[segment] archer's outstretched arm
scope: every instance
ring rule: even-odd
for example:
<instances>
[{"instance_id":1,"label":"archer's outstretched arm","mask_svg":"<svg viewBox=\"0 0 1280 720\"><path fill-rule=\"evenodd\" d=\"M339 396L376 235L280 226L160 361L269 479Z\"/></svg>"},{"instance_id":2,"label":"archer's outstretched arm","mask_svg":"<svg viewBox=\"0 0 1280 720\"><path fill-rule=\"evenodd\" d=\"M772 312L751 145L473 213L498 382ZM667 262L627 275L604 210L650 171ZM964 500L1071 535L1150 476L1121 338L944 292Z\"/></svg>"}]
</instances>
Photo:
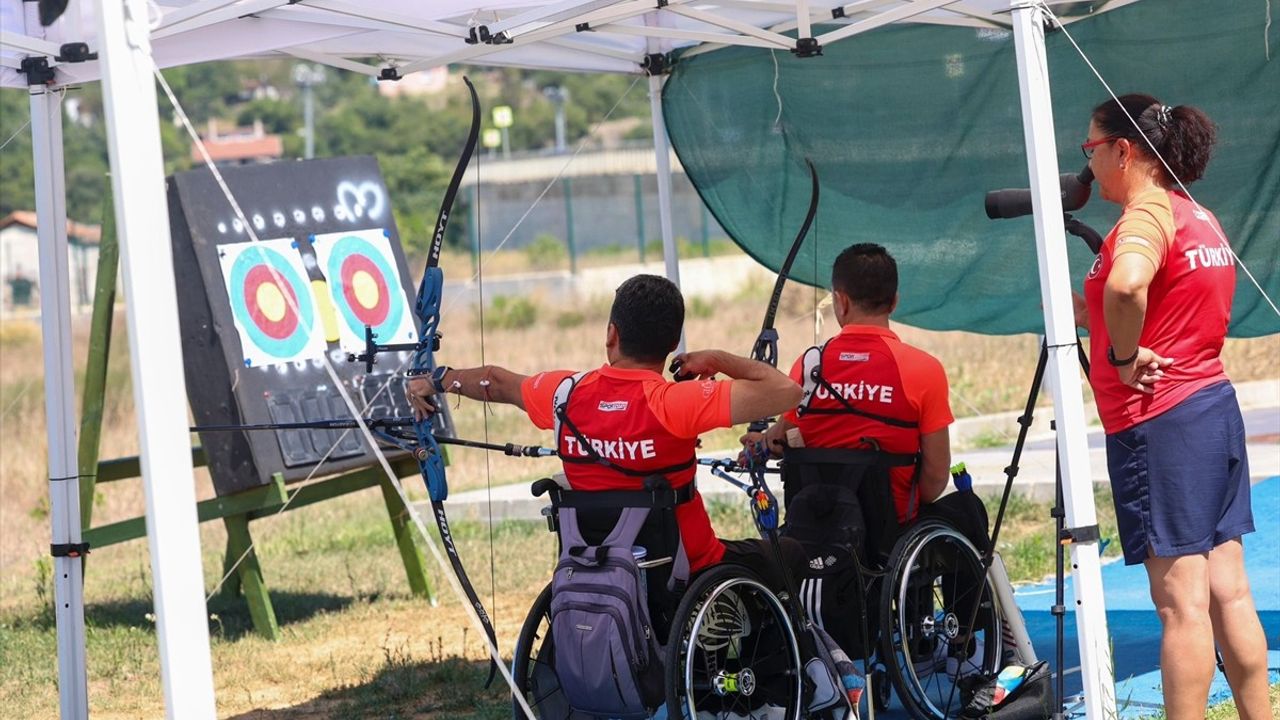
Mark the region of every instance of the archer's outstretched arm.
<instances>
[{"instance_id":1,"label":"archer's outstretched arm","mask_svg":"<svg viewBox=\"0 0 1280 720\"><path fill-rule=\"evenodd\" d=\"M519 374L498 366L489 365L472 368L446 369L440 382L445 392L455 393L476 400L508 404L524 409L521 386L527 376ZM436 390L429 375L409 379L406 396L420 420L436 412L433 400Z\"/></svg>"},{"instance_id":2,"label":"archer's outstretched arm","mask_svg":"<svg viewBox=\"0 0 1280 720\"><path fill-rule=\"evenodd\" d=\"M778 414L796 407L803 395L803 389L786 375L767 363L751 359L720 350L702 350L688 352L675 356L673 362L679 364L682 372L704 379L708 379L719 373L725 375L734 380L731 389L731 417L734 424L746 422L762 417Z\"/></svg>"}]
</instances>

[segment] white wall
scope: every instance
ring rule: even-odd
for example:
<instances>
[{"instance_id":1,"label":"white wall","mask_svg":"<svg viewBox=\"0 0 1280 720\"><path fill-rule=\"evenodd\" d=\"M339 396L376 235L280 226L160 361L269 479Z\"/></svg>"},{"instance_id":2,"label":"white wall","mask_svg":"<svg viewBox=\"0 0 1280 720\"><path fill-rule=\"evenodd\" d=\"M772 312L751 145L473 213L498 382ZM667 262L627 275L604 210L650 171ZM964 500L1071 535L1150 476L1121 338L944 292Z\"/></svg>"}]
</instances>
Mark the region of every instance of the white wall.
<instances>
[{"instance_id":1,"label":"white wall","mask_svg":"<svg viewBox=\"0 0 1280 720\"><path fill-rule=\"evenodd\" d=\"M8 316L28 310L38 310L40 301L38 286L33 292L31 305L26 308L14 308L9 280L15 276L22 275L38 283L39 264L37 238L35 230L22 225L12 225L0 231L0 316ZM71 244L68 250L70 277L70 300L73 308L84 309L91 307L96 279L98 256L98 246Z\"/></svg>"}]
</instances>

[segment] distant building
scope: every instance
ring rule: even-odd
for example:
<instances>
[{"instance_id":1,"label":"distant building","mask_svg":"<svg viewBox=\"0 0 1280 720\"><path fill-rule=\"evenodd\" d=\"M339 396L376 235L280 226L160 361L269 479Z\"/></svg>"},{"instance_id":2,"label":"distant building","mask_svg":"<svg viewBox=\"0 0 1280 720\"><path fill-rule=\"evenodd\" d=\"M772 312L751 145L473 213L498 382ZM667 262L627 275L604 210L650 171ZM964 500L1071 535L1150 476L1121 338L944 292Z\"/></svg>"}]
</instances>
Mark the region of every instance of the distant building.
<instances>
[{"instance_id":1,"label":"distant building","mask_svg":"<svg viewBox=\"0 0 1280 720\"><path fill-rule=\"evenodd\" d=\"M283 142L279 135L265 133L261 120L255 120L254 125L248 128L238 127L228 132L220 131L216 120L210 118L206 134L202 138L203 143L214 163L224 165L243 165L267 162L281 158L283 154ZM198 148L193 146L191 152L191 159L197 163L203 163L204 159Z\"/></svg>"},{"instance_id":2,"label":"distant building","mask_svg":"<svg viewBox=\"0 0 1280 720\"><path fill-rule=\"evenodd\" d=\"M38 309L40 305L39 270L39 251L37 233L37 214L31 211L15 211L0 220L0 315L8 315L24 309ZM68 221L67 225L70 292L69 300L76 306L92 305L97 269L101 231L99 226Z\"/></svg>"},{"instance_id":3,"label":"distant building","mask_svg":"<svg viewBox=\"0 0 1280 720\"><path fill-rule=\"evenodd\" d=\"M241 78L241 88L239 94L239 99L246 102L259 99L278 100L280 96L278 89L265 78Z\"/></svg>"}]
</instances>

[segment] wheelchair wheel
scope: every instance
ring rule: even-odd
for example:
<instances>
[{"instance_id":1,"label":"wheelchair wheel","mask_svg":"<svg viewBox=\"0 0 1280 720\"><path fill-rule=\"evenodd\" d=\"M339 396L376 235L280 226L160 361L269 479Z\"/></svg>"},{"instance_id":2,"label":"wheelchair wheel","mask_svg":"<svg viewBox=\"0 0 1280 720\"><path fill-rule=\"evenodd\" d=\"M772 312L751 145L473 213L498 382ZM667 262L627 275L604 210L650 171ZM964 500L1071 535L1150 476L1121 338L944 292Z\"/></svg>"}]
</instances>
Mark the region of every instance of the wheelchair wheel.
<instances>
[{"instance_id":1,"label":"wheelchair wheel","mask_svg":"<svg viewBox=\"0 0 1280 720\"><path fill-rule=\"evenodd\" d=\"M560 689L554 666L554 648L550 631L551 587L549 583L537 597L523 625L513 653L513 679L536 718L543 720L590 720L589 716L571 710L567 701ZM513 719L525 720L526 715L520 703L513 698Z\"/></svg>"},{"instance_id":2,"label":"wheelchair wheel","mask_svg":"<svg viewBox=\"0 0 1280 720\"><path fill-rule=\"evenodd\" d=\"M783 603L749 569L729 563L708 569L691 584L677 608L666 653L666 686L669 718L701 718L762 717L795 720L801 716L803 671L795 631Z\"/></svg>"},{"instance_id":3,"label":"wheelchair wheel","mask_svg":"<svg viewBox=\"0 0 1280 720\"><path fill-rule=\"evenodd\" d=\"M979 553L961 533L945 523L925 522L913 528L899 540L888 563L888 574L881 589L881 634L883 657L898 696L912 717L936 720L957 717L968 699L962 691L963 679L979 673L998 673L1001 656L1001 618L995 592L983 570Z\"/></svg>"}]
</instances>

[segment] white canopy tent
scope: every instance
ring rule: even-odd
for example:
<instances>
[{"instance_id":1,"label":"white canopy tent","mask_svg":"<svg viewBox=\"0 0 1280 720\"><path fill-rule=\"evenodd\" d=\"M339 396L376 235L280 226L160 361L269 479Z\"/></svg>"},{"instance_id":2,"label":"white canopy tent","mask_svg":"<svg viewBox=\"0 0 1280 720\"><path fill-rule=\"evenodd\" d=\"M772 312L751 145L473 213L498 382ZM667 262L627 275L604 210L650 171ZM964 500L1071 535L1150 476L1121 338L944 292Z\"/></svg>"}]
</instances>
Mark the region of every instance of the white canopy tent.
<instances>
[{"instance_id":1,"label":"white canopy tent","mask_svg":"<svg viewBox=\"0 0 1280 720\"><path fill-rule=\"evenodd\" d=\"M100 79L104 82L116 214L122 250L135 398L138 413L163 684L168 717L203 718L215 713L178 324L153 69L218 59L291 56L389 80L411 72L456 63L650 75L663 237L669 277L679 280L671 229L668 151L660 101L665 53L681 47L697 53L737 45L804 52L896 22L1012 29L1015 39L1049 358L1047 372L1054 403L1068 526L1096 525L1076 346L1043 32L1050 19L1048 6L1029 0L664 0L382 0L210 0L151 2L144 0L71 1L68 11L48 28L40 26L35 2L0 0L0 86L29 87L41 256L40 280L48 301L42 313L54 545L80 543L72 368L59 87ZM1086 710L1090 719L1113 716L1115 705L1097 543L1071 544L1077 622ZM61 709L64 718L88 716L80 561L64 555L55 559ZM1064 25L1137 0L1055 5Z\"/></svg>"}]
</instances>

